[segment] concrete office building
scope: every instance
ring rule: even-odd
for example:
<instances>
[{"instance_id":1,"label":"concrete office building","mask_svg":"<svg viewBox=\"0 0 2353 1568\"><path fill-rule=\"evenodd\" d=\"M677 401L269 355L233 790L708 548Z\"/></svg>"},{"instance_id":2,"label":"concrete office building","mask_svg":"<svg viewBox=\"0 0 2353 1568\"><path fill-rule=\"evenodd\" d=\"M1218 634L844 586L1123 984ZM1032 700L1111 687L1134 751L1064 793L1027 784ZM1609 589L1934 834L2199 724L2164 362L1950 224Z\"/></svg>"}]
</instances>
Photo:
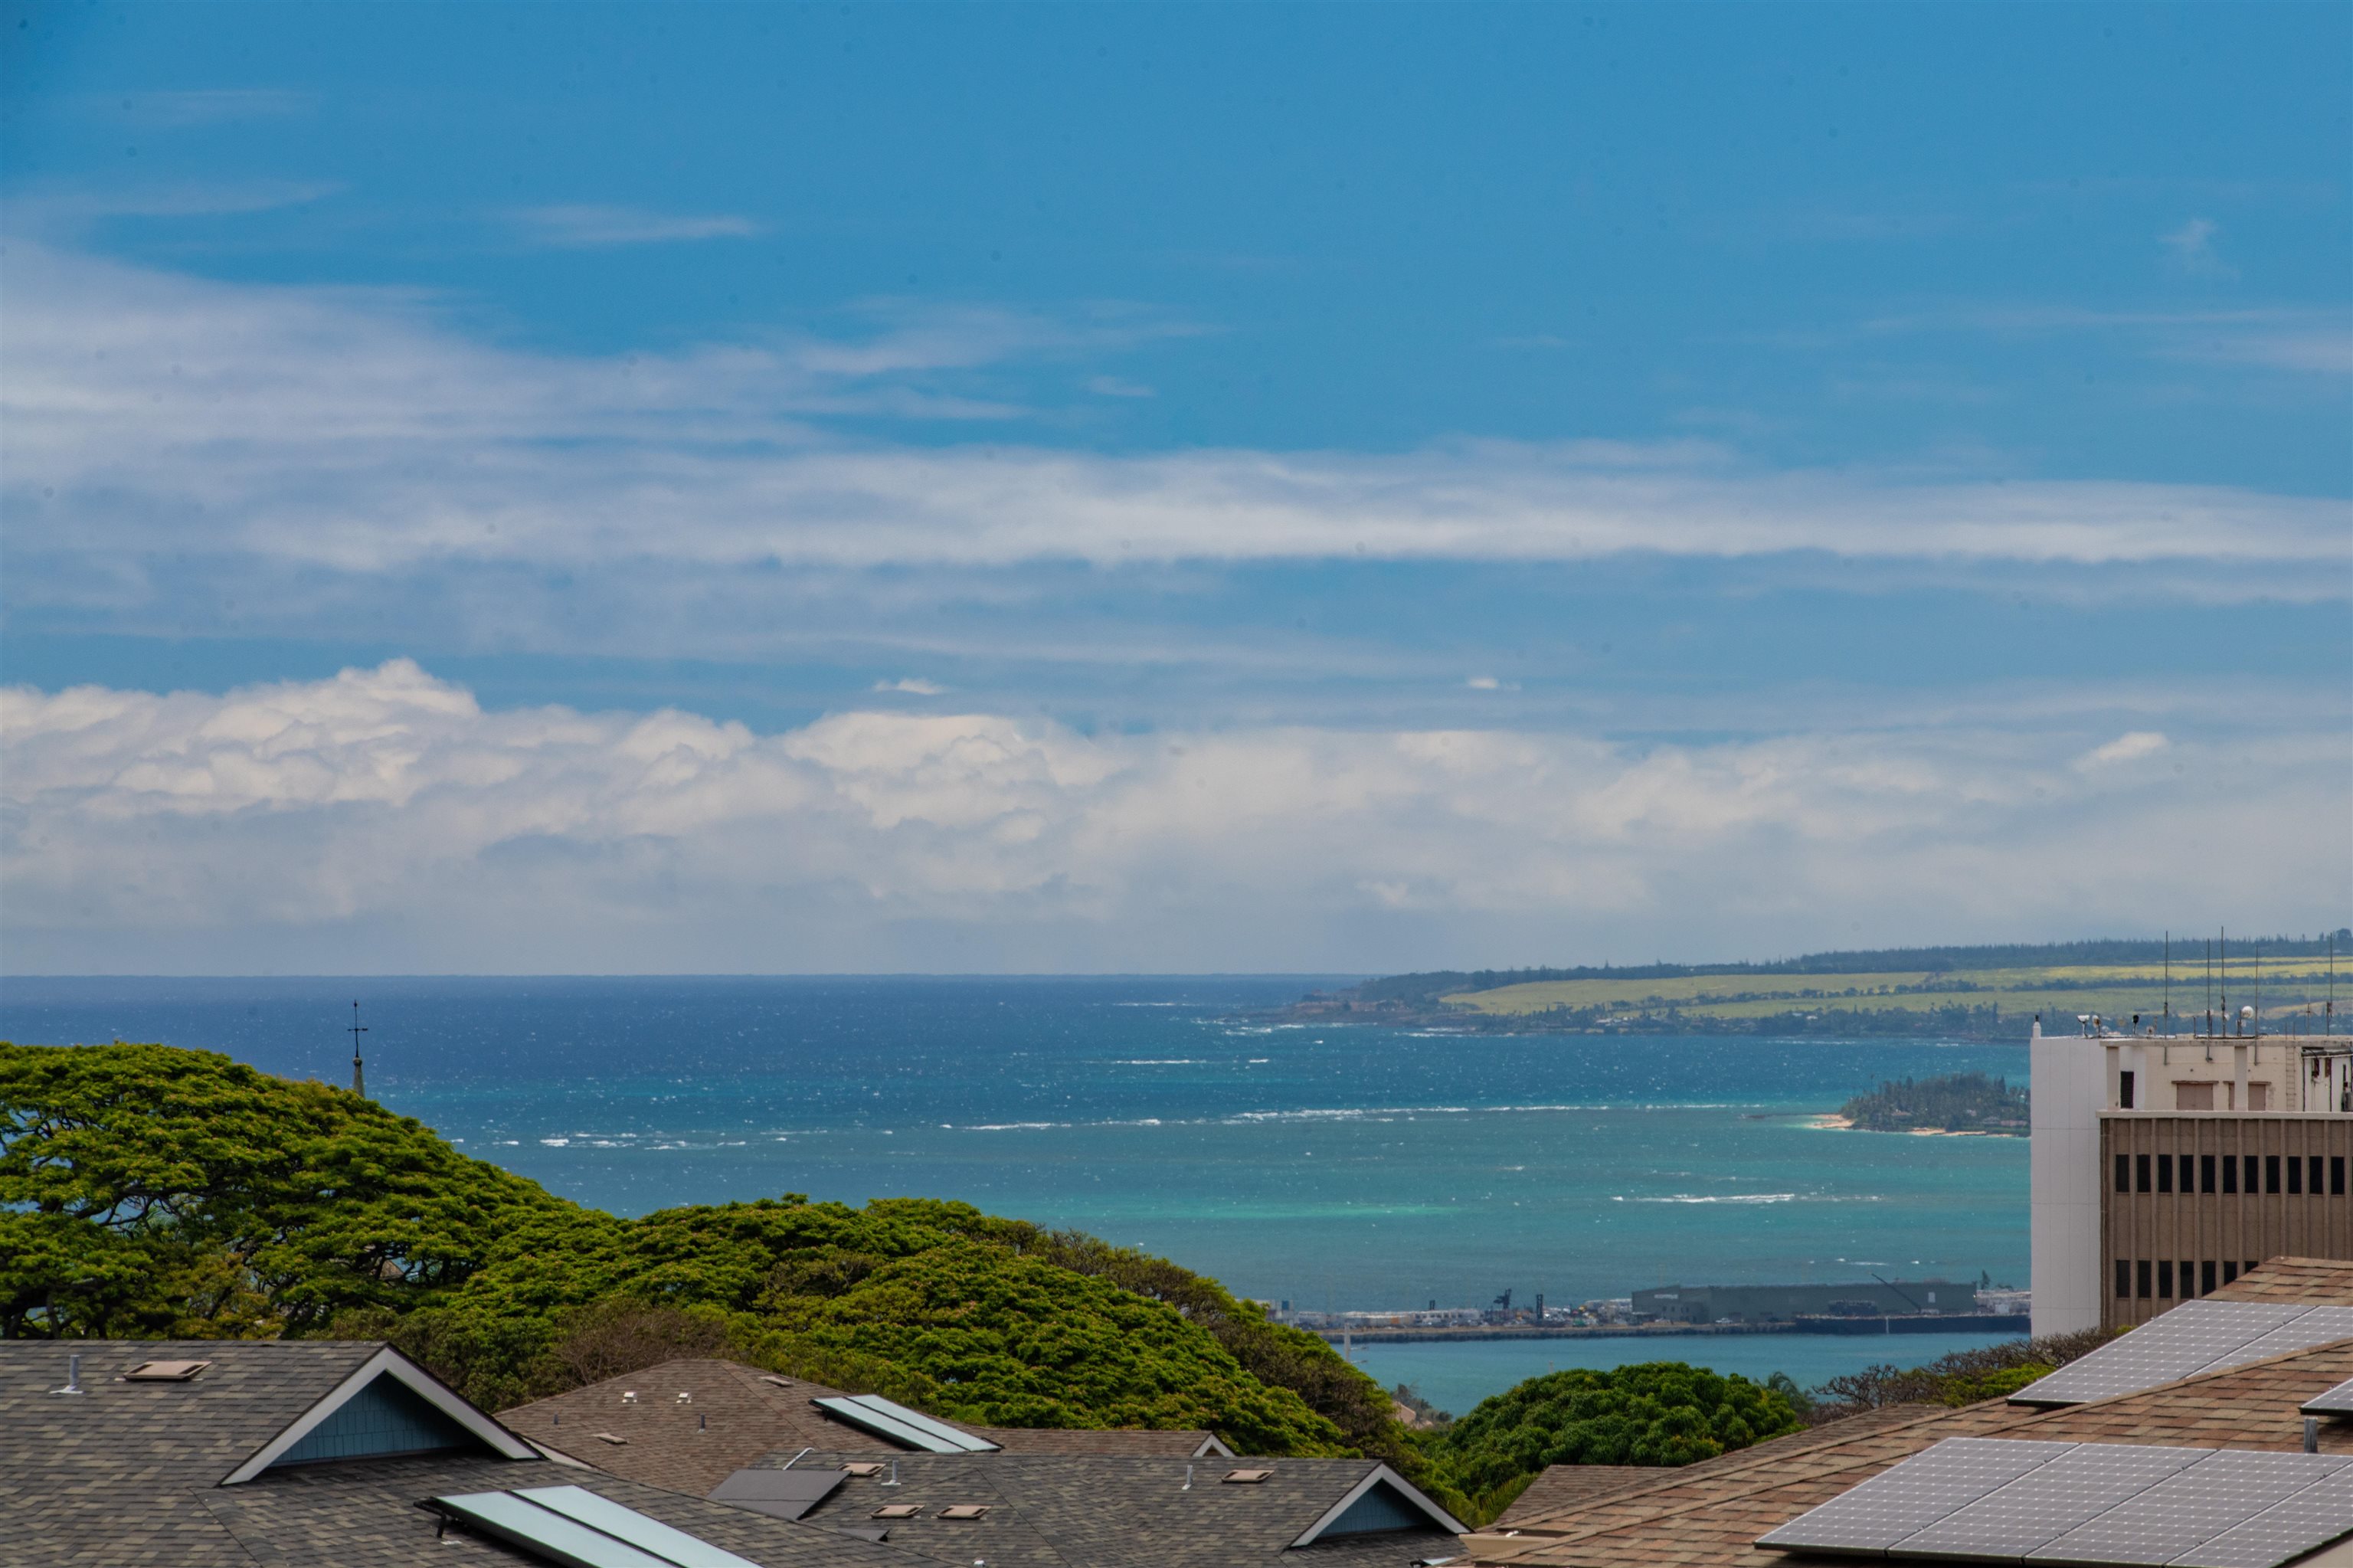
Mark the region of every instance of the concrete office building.
<instances>
[{"instance_id":1,"label":"concrete office building","mask_svg":"<svg viewBox=\"0 0 2353 1568\"><path fill-rule=\"evenodd\" d=\"M2142 1323L2178 1301L2211 1293L2268 1256L2353 1257L2353 1194L2348 1194L2348 1160L2353 1160L2353 1037L2332 1035L2123 1033L2086 1019L2073 1034L2045 1034L2038 1022L2031 1038L2032 1329L2037 1335Z\"/></svg>"}]
</instances>

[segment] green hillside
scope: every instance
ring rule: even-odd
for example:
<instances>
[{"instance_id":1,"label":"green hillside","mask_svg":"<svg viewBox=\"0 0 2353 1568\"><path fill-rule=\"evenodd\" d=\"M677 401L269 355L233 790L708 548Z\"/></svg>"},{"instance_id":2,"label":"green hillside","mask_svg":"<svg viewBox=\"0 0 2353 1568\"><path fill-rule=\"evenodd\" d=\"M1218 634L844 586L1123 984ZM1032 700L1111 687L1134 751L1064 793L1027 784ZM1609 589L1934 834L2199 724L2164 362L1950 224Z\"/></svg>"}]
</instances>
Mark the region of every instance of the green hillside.
<instances>
[{"instance_id":1,"label":"green hillside","mask_svg":"<svg viewBox=\"0 0 2353 1568\"><path fill-rule=\"evenodd\" d=\"M1211 1281L1161 1260L942 1201L880 1200L857 1208L788 1194L757 1202L674 1208L631 1220L571 1203L499 1167L466 1157L422 1125L335 1086L275 1078L214 1054L142 1044L62 1048L0 1044L0 1337L390 1337L479 1403L494 1409L683 1352L729 1354L814 1379L903 1396L954 1418L1010 1425L1208 1427L1244 1454L1376 1454L1452 1496L1374 1384L1314 1336L1276 1325Z\"/></svg>"},{"instance_id":2,"label":"green hillside","mask_svg":"<svg viewBox=\"0 0 2353 1568\"><path fill-rule=\"evenodd\" d=\"M1299 1004L1305 1013L1357 1015L1400 1022L1452 1021L1474 1027L1588 1029L1593 1028L1799 1029L1832 1033L1912 1033L1936 1029L2021 1037L2037 1013L2049 1027L2073 1028L2077 1014L2094 1013L2121 1022L2169 1016L2188 1029L2211 1008L2256 1006L2265 1030L2305 1033L2325 1028L2334 991L2332 948L2345 958L2347 1001L2353 1003L2353 931L2337 937L2233 939L2228 963L2210 962L2200 943L2120 940L2050 945L1843 952L1758 963L1440 972L1388 977Z\"/></svg>"}]
</instances>

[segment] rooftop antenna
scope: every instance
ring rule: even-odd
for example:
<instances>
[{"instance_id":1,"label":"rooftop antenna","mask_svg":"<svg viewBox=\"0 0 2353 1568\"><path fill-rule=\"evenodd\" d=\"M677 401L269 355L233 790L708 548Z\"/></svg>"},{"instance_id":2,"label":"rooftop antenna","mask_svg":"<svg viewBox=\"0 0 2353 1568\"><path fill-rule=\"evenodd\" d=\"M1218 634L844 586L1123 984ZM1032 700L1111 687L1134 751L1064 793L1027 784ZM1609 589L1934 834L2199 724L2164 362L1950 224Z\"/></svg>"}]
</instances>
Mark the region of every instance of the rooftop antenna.
<instances>
[{"instance_id":1,"label":"rooftop antenna","mask_svg":"<svg viewBox=\"0 0 2353 1568\"><path fill-rule=\"evenodd\" d=\"M354 1022L347 1031L353 1037L353 1094L364 1097L364 1072L359 1036L369 1031L359 1022L360 1003L355 1000L353 1003Z\"/></svg>"},{"instance_id":2,"label":"rooftop antenna","mask_svg":"<svg viewBox=\"0 0 2353 1568\"><path fill-rule=\"evenodd\" d=\"M2164 1001L2163 1013L2166 1030L2169 1033L2170 1022L2169 994L2170 991L2169 934L2169 928L2164 934Z\"/></svg>"},{"instance_id":3,"label":"rooftop antenna","mask_svg":"<svg viewBox=\"0 0 2353 1568\"><path fill-rule=\"evenodd\" d=\"M2226 1025L2236 1029L2231 1015L2227 997L2228 961L2227 957L2227 927L2218 927L2219 937L2218 951L2220 959L2221 1006Z\"/></svg>"}]
</instances>

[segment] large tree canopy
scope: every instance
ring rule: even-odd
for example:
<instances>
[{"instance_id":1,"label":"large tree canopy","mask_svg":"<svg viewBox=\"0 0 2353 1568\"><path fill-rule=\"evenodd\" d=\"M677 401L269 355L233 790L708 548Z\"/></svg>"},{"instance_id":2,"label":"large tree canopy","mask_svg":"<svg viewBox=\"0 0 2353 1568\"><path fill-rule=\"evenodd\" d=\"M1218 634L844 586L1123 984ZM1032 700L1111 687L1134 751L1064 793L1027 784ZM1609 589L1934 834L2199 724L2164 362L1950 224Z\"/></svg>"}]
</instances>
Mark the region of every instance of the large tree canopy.
<instances>
[{"instance_id":1,"label":"large tree canopy","mask_svg":"<svg viewBox=\"0 0 2353 1568\"><path fill-rule=\"evenodd\" d=\"M244 1337L358 1332L393 1337L478 1401L495 1407L574 1383L615 1346L701 1345L921 1398L945 1414L1003 1425L1207 1426L1246 1453L1376 1453L1428 1479L1430 1467L1375 1384L1313 1336L1276 1325L1211 1281L1164 1261L945 1202L881 1199L858 1209L789 1194L761 1202L675 1208L630 1221L566 1202L341 1087L275 1078L216 1054L151 1045L65 1048L0 1045L0 1335Z\"/></svg>"}]
</instances>

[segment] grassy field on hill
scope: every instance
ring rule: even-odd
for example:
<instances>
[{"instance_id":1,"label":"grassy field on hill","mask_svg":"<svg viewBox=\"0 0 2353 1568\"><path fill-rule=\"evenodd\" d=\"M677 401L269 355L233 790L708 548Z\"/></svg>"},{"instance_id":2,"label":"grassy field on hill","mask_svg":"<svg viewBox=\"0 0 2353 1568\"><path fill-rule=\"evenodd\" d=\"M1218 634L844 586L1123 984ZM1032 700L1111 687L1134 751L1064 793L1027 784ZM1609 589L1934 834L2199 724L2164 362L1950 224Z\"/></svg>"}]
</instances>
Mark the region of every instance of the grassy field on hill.
<instances>
[{"instance_id":1,"label":"grassy field on hill","mask_svg":"<svg viewBox=\"0 0 2353 1568\"><path fill-rule=\"evenodd\" d=\"M1553 1011L1653 1012L1671 1008L1694 1017L1757 1018L1799 1012L1914 1011L1990 1007L2022 1019L2039 1012L2052 1024L2086 1012L2118 1017L2158 1015L2168 992L2161 965L2096 964L1879 972L1761 974L1753 971L1638 979L1608 978L1540 981L1446 994L1443 1002L1483 1013L1523 1016ZM2277 1028L2326 1000L2329 988L2327 966L2301 957L2232 965L2228 993L2231 1008L2259 1002L2267 1024ZM2207 992L2204 973L2177 967L2169 992L2175 1017L2202 1016Z\"/></svg>"},{"instance_id":2,"label":"grassy field on hill","mask_svg":"<svg viewBox=\"0 0 2353 1568\"><path fill-rule=\"evenodd\" d=\"M2337 988L2331 969L2342 965L2348 1005L2353 1005L2353 929L2332 936L2232 939L2227 966L2210 960L2202 942L2178 938L2171 946L2169 984L2166 944L2144 939L1826 953L1757 962L1431 972L1387 976L1296 1003L1297 1014L1392 1023L1513 1030L1662 1029L1782 1030L1845 1034L1954 1033L2020 1037L2036 1013L2052 1028L2073 1028L2077 1014L2093 1013L2128 1024L2135 1013L2152 1022L2169 1012L2179 1031L2201 1025L2209 1010L2258 1005L2266 1032L2315 1033L2327 1027L2327 1004Z\"/></svg>"}]
</instances>

